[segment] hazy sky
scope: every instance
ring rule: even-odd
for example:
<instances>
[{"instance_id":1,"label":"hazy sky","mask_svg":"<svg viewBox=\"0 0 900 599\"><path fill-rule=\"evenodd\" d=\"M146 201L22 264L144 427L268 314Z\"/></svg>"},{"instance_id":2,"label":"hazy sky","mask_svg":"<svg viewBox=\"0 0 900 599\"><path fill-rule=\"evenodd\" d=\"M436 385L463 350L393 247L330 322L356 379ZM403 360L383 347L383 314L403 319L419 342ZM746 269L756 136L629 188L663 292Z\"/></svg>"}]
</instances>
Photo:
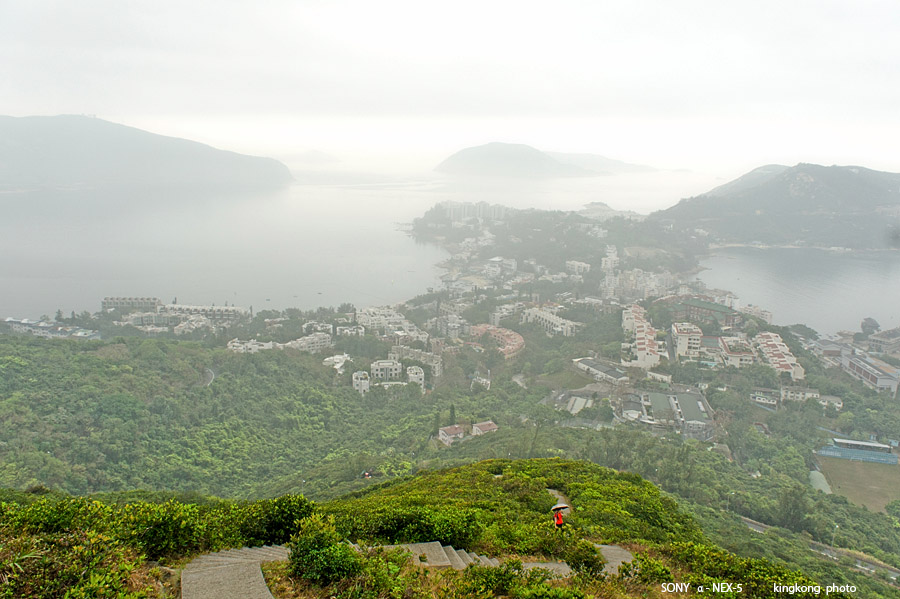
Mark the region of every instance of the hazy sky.
<instances>
[{"instance_id":1,"label":"hazy sky","mask_svg":"<svg viewBox=\"0 0 900 599\"><path fill-rule=\"evenodd\" d=\"M900 5L896 1L764 0L737 3L717 0L540 2L481 0L477 2L259 0L253 3L232 1L0 0L0 113L14 116L83 113L165 134L191 138L224 148L288 159L312 148L344 157L371 156L427 168L459 148L494 141L527 143L545 150L595 153L632 162L734 175L766 163L854 164L900 172L900 35Z\"/></svg>"}]
</instances>

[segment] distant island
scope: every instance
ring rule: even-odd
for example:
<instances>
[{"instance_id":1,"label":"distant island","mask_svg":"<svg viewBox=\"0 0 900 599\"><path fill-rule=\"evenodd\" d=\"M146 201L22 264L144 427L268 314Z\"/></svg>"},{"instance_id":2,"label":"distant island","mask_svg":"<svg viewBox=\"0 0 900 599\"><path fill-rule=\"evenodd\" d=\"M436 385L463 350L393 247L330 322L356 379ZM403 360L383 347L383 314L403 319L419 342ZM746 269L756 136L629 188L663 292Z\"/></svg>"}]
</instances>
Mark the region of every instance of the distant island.
<instances>
[{"instance_id":1,"label":"distant island","mask_svg":"<svg viewBox=\"0 0 900 599\"><path fill-rule=\"evenodd\" d=\"M138 129L86 116L60 115L60 116L0 117L0 189L12 190L54 188L123 188L127 187L199 189L246 190L272 189L283 186L292 181L291 173L285 165L273 159L244 155L218 149L193 141L159 135Z\"/></svg>"},{"instance_id":2,"label":"distant island","mask_svg":"<svg viewBox=\"0 0 900 599\"><path fill-rule=\"evenodd\" d=\"M498 177L535 179L551 178L589 177L637 172L651 172L655 170L650 167L630 164L592 154L577 154L545 152L528 145L493 142L484 145L466 148L455 153L437 166L434 171L457 176Z\"/></svg>"},{"instance_id":3,"label":"distant island","mask_svg":"<svg viewBox=\"0 0 900 599\"><path fill-rule=\"evenodd\" d=\"M729 244L788 245L812 247L870 249L897 247L900 243L900 174L876 171L856 166L825 166L801 163L795 166L767 165L756 169L731 182L696 197L684 199L671 208L653 213L649 219L677 229L707 236L710 243Z\"/></svg>"}]
</instances>

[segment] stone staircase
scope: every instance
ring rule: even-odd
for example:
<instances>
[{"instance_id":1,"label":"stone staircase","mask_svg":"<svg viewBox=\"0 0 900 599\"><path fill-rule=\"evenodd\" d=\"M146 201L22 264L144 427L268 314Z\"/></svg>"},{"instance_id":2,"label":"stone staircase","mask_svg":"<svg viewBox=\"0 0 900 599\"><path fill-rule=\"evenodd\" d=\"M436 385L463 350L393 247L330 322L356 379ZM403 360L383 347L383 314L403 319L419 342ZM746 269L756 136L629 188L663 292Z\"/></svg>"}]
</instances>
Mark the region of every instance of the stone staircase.
<instances>
[{"instance_id":1,"label":"stone staircase","mask_svg":"<svg viewBox=\"0 0 900 599\"><path fill-rule=\"evenodd\" d=\"M385 548L401 548L411 553L413 562L419 566L437 569L444 569L451 568L457 570L463 570L470 564L494 567L501 565L499 560L460 549L455 549L451 546L443 546L438 541L433 542L391 545L385 546Z\"/></svg>"},{"instance_id":2,"label":"stone staircase","mask_svg":"<svg viewBox=\"0 0 900 599\"><path fill-rule=\"evenodd\" d=\"M273 599L267 587L260 568L260 563L287 560L289 552L287 548L282 546L266 546L261 547L234 549L203 555L193 560L181 571L181 599Z\"/></svg>"},{"instance_id":3,"label":"stone staircase","mask_svg":"<svg viewBox=\"0 0 900 599\"><path fill-rule=\"evenodd\" d=\"M203 555L194 559L181 572L181 599L274 599L267 587L260 568L261 563L288 560L289 550L283 546L265 546L263 547L233 549ZM462 570L471 564L497 568L500 560L435 542L389 545L384 548L400 548L409 552L414 563L425 568ZM596 545L607 559L606 572L615 574L620 564L631 560L633 556L621 547L610 545ZM560 577L571 575L571 569L563 562L525 562L524 569L539 568L550 570Z\"/></svg>"}]
</instances>

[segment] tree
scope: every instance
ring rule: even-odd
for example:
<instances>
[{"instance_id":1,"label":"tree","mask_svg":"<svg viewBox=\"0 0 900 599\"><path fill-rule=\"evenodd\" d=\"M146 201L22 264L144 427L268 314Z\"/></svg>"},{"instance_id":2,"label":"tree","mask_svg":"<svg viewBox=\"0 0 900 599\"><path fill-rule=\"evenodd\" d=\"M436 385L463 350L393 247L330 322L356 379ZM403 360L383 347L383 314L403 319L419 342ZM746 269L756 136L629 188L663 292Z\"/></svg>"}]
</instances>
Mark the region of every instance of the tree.
<instances>
[{"instance_id":1,"label":"tree","mask_svg":"<svg viewBox=\"0 0 900 599\"><path fill-rule=\"evenodd\" d=\"M874 318L870 317L866 317L861 323L860 327L862 332L867 336L872 334L880 330L881 328L878 322Z\"/></svg>"},{"instance_id":2,"label":"tree","mask_svg":"<svg viewBox=\"0 0 900 599\"><path fill-rule=\"evenodd\" d=\"M785 489L780 493L777 504L776 521L782 526L796 532L803 530L806 522L809 505L806 494L806 489L799 485L794 485Z\"/></svg>"}]
</instances>

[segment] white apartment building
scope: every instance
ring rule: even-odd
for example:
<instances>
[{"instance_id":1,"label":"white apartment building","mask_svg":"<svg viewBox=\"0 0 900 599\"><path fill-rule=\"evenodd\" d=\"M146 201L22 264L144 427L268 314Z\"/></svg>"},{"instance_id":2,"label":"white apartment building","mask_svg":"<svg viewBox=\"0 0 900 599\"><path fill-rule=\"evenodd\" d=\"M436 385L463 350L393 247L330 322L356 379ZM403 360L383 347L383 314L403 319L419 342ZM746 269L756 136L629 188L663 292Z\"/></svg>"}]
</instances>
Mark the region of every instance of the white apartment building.
<instances>
[{"instance_id":1,"label":"white apartment building","mask_svg":"<svg viewBox=\"0 0 900 599\"><path fill-rule=\"evenodd\" d=\"M797 361L788 347L783 341L779 334L768 332L763 332L756 336L753 341L766 363L779 373L784 372L788 373L794 381L805 379L805 371Z\"/></svg>"},{"instance_id":2,"label":"white apartment building","mask_svg":"<svg viewBox=\"0 0 900 599\"><path fill-rule=\"evenodd\" d=\"M436 378L442 376L442 356L419 349L401 345L392 346L392 348L388 355L389 359L397 361L405 359L413 360L424 363L431 368L432 376Z\"/></svg>"},{"instance_id":3,"label":"white apartment building","mask_svg":"<svg viewBox=\"0 0 900 599\"><path fill-rule=\"evenodd\" d=\"M697 358L700 356L703 333L699 327L691 323L672 323L671 332L676 357Z\"/></svg>"},{"instance_id":4,"label":"white apartment building","mask_svg":"<svg viewBox=\"0 0 900 599\"><path fill-rule=\"evenodd\" d=\"M583 324L562 318L546 310L539 308L531 308L523 311L521 321L523 323L537 323L545 329L549 334L561 334L564 336L574 336L577 330Z\"/></svg>"},{"instance_id":5,"label":"white apartment building","mask_svg":"<svg viewBox=\"0 0 900 599\"><path fill-rule=\"evenodd\" d=\"M283 346L301 351L313 353L332 348L334 344L331 335L320 332L316 332L298 339L287 342Z\"/></svg>"},{"instance_id":6,"label":"white apartment building","mask_svg":"<svg viewBox=\"0 0 900 599\"><path fill-rule=\"evenodd\" d=\"M752 349L745 340L737 337L723 337L719 340L722 358L725 366L745 367L751 365L755 362L755 354Z\"/></svg>"},{"instance_id":7,"label":"white apartment building","mask_svg":"<svg viewBox=\"0 0 900 599\"><path fill-rule=\"evenodd\" d=\"M590 271L591 265L588 263L572 260L565 262L565 267L567 271L572 274L578 275L582 275Z\"/></svg>"}]
</instances>

